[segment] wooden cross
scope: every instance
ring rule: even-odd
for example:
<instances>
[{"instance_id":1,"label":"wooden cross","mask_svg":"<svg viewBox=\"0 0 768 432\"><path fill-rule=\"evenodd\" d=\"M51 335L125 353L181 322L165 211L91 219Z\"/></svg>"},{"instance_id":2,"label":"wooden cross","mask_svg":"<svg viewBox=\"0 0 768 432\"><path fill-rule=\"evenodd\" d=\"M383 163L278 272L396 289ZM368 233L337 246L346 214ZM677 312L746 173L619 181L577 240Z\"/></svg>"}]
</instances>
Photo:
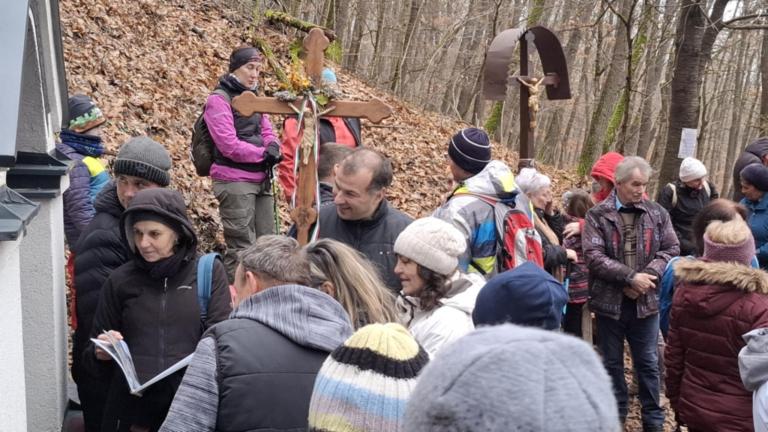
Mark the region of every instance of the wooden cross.
<instances>
[{"instance_id":1,"label":"wooden cross","mask_svg":"<svg viewBox=\"0 0 768 432\"><path fill-rule=\"evenodd\" d=\"M232 106L244 116L250 116L257 112L263 113L289 115L299 114L298 128L304 131L301 142L296 149L295 155L298 166L294 208L291 211L291 217L297 228L297 239L302 246L310 242L310 230L318 215L317 188L317 160L318 136L316 127L319 119L313 114L317 111L309 108L316 102L307 99L307 95L293 103L288 103L272 97L259 97L251 92L245 92L233 99ZM328 114L339 117L347 117L366 118L376 124L392 114L392 109L381 100L375 99L367 102L357 101L331 101L317 113L318 117ZM320 28L313 28L304 39L303 44L306 55L304 62L307 75L315 88L319 88L321 82L320 77L323 67L324 58L323 51L329 45L329 41ZM303 113L297 106L304 109Z\"/></svg>"},{"instance_id":2,"label":"wooden cross","mask_svg":"<svg viewBox=\"0 0 768 432\"><path fill-rule=\"evenodd\" d=\"M515 46L520 42L519 73L513 77L520 86L520 148L518 169L532 167L535 156L535 141L539 108L539 97L542 89L546 89L547 99L571 99L567 67L561 45L556 36L546 28L538 26L528 29L512 29L506 30L495 37L490 46L485 60L484 97L493 100L505 100L508 72ZM544 75L540 77L533 77L533 64L528 54L539 53L544 71Z\"/></svg>"}]
</instances>

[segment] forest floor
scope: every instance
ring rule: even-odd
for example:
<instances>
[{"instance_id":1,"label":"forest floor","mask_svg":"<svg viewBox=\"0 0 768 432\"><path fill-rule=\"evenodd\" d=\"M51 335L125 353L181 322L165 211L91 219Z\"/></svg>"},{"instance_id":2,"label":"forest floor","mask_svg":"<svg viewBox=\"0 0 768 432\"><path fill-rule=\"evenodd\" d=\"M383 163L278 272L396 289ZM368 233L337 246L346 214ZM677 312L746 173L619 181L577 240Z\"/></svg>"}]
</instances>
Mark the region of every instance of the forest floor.
<instances>
[{"instance_id":1,"label":"forest floor","mask_svg":"<svg viewBox=\"0 0 768 432\"><path fill-rule=\"evenodd\" d=\"M251 27L250 14L228 8L225 0L61 0L60 5L66 69L70 94L83 93L92 96L109 120L103 134L108 153L105 158L111 164L118 147L130 137L145 133L160 142L171 152L174 163L171 186L183 194L204 250L221 249L223 244L216 200L213 195L210 178L197 176L189 158L191 130L208 94L226 70L230 51L250 39ZM364 100L379 97L393 108L393 115L377 126L363 120L363 144L377 149L392 159L395 172L395 180L387 198L398 208L414 217L426 216L440 204L452 186L445 159L449 137L468 124L436 113L424 111L366 83L328 62L335 71L345 99ZM258 22L255 32L270 43L277 58L287 70L291 40L304 35L292 30L276 29ZM556 198L582 181L575 173L539 165L540 170L551 177ZM516 168L517 153L496 145L493 156ZM639 408L635 398L626 431L640 431ZM263 76L265 89L276 90L277 82L267 71ZM287 204L278 193L282 224L287 225ZM279 130L282 121L272 116L273 124ZM675 430L669 418L667 431Z\"/></svg>"}]
</instances>

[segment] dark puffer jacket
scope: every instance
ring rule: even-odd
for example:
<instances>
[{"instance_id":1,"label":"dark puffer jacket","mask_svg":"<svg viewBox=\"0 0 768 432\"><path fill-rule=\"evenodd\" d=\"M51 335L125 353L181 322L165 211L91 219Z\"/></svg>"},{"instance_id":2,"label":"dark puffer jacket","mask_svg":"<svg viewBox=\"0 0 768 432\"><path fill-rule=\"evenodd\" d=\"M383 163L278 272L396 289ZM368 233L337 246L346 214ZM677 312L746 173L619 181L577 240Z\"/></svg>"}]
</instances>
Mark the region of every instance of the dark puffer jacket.
<instances>
[{"instance_id":1,"label":"dark puffer jacket","mask_svg":"<svg viewBox=\"0 0 768 432\"><path fill-rule=\"evenodd\" d=\"M623 224L616 205L616 191L601 203L589 210L582 235L584 258L589 270L590 284L590 293L589 308L595 313L619 320L624 293L623 288L629 285L636 272L643 272L655 275L658 283L670 259L679 254L679 244L668 214L659 204L645 199L634 207L641 213L636 217L635 228L637 234L636 267L631 268L624 264L624 237L622 231ZM637 298L637 318L645 318L658 312L659 308L656 290L654 289Z\"/></svg>"},{"instance_id":2,"label":"dark puffer jacket","mask_svg":"<svg viewBox=\"0 0 768 432\"><path fill-rule=\"evenodd\" d=\"M95 338L104 330L120 331L130 349L139 381L145 382L193 352L204 330L210 326L227 318L231 310L226 270L218 260L214 266L212 290L206 322L202 322L197 299L197 240L191 223L187 217L183 199L179 193L168 189L155 188L141 191L133 199L120 221L125 243L131 247L132 259L112 273L105 283L90 335ZM147 389L141 397L131 396L121 372L111 361L96 360L93 343L84 352L84 363L99 376L112 375L103 422L103 430L126 430L132 424L148 427L156 431L164 419L183 374L183 369ZM148 270L127 235L132 229L132 216L138 212L151 212L178 223L182 232L174 256L166 259L181 258L168 277L152 278L152 269Z\"/></svg>"},{"instance_id":3,"label":"dark puffer jacket","mask_svg":"<svg viewBox=\"0 0 768 432\"><path fill-rule=\"evenodd\" d=\"M397 262L393 249L394 243L397 237L404 228L412 222L412 218L389 205L387 201L383 200L371 219L352 221L344 220L339 217L335 205L329 205L321 208L319 214L319 238L328 238L342 242L359 251L375 264L386 285L397 295L402 287L399 279L394 273L394 268Z\"/></svg>"},{"instance_id":4,"label":"dark puffer jacket","mask_svg":"<svg viewBox=\"0 0 768 432\"><path fill-rule=\"evenodd\" d=\"M73 360L72 371L73 379L77 382L79 377L83 372L81 361L83 352L88 343L94 315L99 301L102 286L111 273L130 259L130 253L122 241L119 221L124 209L119 202L115 183L110 182L97 197L94 206L96 213L93 219L87 226L73 250L75 257L74 266L76 294L75 306L78 326L75 331L73 341Z\"/></svg>"},{"instance_id":5,"label":"dark puffer jacket","mask_svg":"<svg viewBox=\"0 0 768 432\"><path fill-rule=\"evenodd\" d=\"M733 175L733 185L734 191L733 196L733 200L738 202L743 198L740 187L740 172L748 165L756 163L762 163L762 159L764 155L768 154L768 137L764 137L758 139L747 146L734 164Z\"/></svg>"},{"instance_id":6,"label":"dark puffer jacket","mask_svg":"<svg viewBox=\"0 0 768 432\"><path fill-rule=\"evenodd\" d=\"M754 329L768 326L768 274L760 270L733 263L698 260L679 260L675 267L675 273L678 283L673 301L669 334L665 355L667 395L673 408L684 423L694 430L733 431L753 431L752 414L752 394L745 389L740 378L738 360L739 352L745 344L742 335Z\"/></svg>"},{"instance_id":7,"label":"dark puffer jacket","mask_svg":"<svg viewBox=\"0 0 768 432\"><path fill-rule=\"evenodd\" d=\"M674 193L677 197L677 203L673 206L673 191L671 186L667 185L662 188L659 193L658 203L668 211L676 234L680 243L680 255L684 256L691 255L696 255L696 245L692 235L692 224L695 217L709 202L720 197L713 183L709 183L710 192L708 195L705 188L698 190L687 187L682 181L678 180L673 183L675 189Z\"/></svg>"}]
</instances>

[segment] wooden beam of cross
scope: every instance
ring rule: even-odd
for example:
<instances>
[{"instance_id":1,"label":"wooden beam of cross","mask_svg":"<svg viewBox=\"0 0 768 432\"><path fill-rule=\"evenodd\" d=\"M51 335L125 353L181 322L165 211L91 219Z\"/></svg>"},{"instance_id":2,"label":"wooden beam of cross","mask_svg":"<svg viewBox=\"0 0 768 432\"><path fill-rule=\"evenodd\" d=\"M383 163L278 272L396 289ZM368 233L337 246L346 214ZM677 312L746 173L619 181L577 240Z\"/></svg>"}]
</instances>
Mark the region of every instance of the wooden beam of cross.
<instances>
[{"instance_id":1,"label":"wooden beam of cross","mask_svg":"<svg viewBox=\"0 0 768 432\"><path fill-rule=\"evenodd\" d=\"M317 111L317 105L311 92L306 92L304 96L293 103L285 102L275 98L257 96L251 92L245 92L233 99L232 106L244 116L249 116L257 112L262 113L289 115L299 115L298 129L303 131L302 139L295 153L297 168L297 185L291 217L297 228L297 239L302 246L311 240L311 228L317 220L319 200L318 194L317 161L318 138L317 125L321 117L325 114L341 117L365 118L374 123L378 123L391 115L393 109L377 98L371 101L332 101L322 107L322 111ZM306 72L315 89L320 87L324 60L323 52L330 42L320 28L313 28L304 39L303 45L306 55L304 63Z\"/></svg>"},{"instance_id":2,"label":"wooden beam of cross","mask_svg":"<svg viewBox=\"0 0 768 432\"><path fill-rule=\"evenodd\" d=\"M512 63L516 45L520 42L520 73L513 77L520 86L520 149L518 170L527 167L532 167L535 156L535 140L538 123L537 116L540 109L539 98L542 88L546 89L547 99L554 100L571 99L567 65L561 45L554 33L544 27L539 26L528 29L519 28L506 30L494 38L487 53L484 70L484 81L483 88L485 98L492 100L505 100L509 77L509 67ZM533 65L528 55L538 52L541 60L544 75L540 77L533 76Z\"/></svg>"}]
</instances>

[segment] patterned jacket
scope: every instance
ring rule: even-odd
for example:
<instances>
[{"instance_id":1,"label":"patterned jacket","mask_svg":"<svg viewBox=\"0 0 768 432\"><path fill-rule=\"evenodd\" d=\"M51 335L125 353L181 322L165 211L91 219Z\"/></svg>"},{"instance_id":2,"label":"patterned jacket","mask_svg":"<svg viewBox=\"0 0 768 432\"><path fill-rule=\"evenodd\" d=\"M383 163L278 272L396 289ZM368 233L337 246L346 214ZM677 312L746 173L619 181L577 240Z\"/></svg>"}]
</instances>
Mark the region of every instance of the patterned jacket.
<instances>
[{"instance_id":1,"label":"patterned jacket","mask_svg":"<svg viewBox=\"0 0 768 432\"><path fill-rule=\"evenodd\" d=\"M636 268L630 268L623 263L623 238L621 217L616 206L616 192L613 191L610 196L587 213L582 239L584 258L589 270L590 286L589 308L595 313L619 320L623 295L623 288L628 286L636 272L645 272L657 276L657 286L669 260L679 254L679 243L667 211L657 203L645 199L634 207L642 211L635 221L637 236ZM644 318L659 312L659 307L656 289L652 289L637 299L637 318Z\"/></svg>"},{"instance_id":2,"label":"patterned jacket","mask_svg":"<svg viewBox=\"0 0 768 432\"><path fill-rule=\"evenodd\" d=\"M496 274L497 270L496 260L497 254L497 233L494 209L491 205L471 194L481 195L498 200L513 206L518 193L514 180L514 175L508 166L502 162L493 160L481 172L467 179L459 184L446 203L436 210L432 215L452 224L462 232L467 242L467 249L459 258L459 269L464 273L471 272L484 273L487 279Z\"/></svg>"}]
</instances>

